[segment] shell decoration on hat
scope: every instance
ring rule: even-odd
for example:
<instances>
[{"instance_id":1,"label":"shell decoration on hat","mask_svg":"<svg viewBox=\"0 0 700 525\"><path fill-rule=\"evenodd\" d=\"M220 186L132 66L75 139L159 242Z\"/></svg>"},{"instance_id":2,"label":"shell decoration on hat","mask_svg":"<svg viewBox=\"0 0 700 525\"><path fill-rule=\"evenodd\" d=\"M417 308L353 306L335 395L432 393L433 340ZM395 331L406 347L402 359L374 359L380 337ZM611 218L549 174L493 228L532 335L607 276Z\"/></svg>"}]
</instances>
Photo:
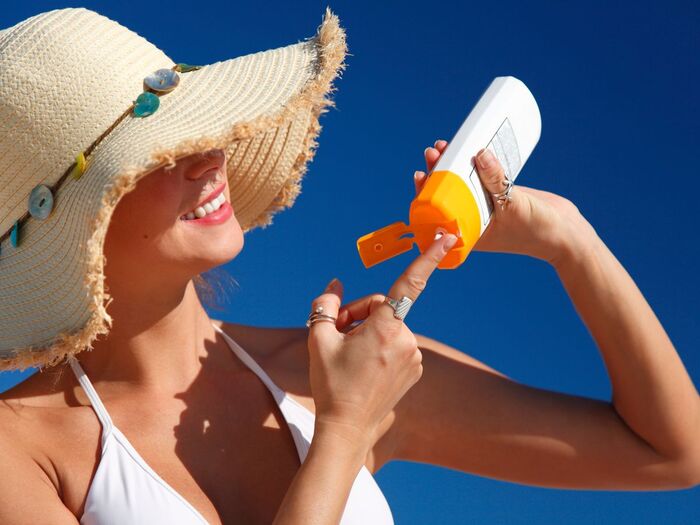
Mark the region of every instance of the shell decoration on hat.
<instances>
[{"instance_id":1,"label":"shell decoration on hat","mask_svg":"<svg viewBox=\"0 0 700 525\"><path fill-rule=\"evenodd\" d=\"M314 36L286 46L201 65L176 63L142 36L103 15L81 6L45 11L0 31L0 322L0 370L53 366L92 346L97 336L108 334L113 321L107 309L112 299L105 284L103 246L110 218L120 199L135 187L137 181L158 167L173 167L178 158L215 149L225 150L232 208L243 232L270 225L274 214L292 206L301 190L301 180L314 156L320 131L319 116L333 106L333 81L346 66L347 44L337 16L328 7ZM54 71L71 71L71 75L55 75Z\"/></svg>"},{"instance_id":2,"label":"shell decoration on hat","mask_svg":"<svg viewBox=\"0 0 700 525\"><path fill-rule=\"evenodd\" d=\"M177 71L186 72L197 70L202 67L178 62L172 69L159 69L144 78L145 91L136 98L133 104L132 113L135 117L143 118L153 114L159 108L160 102L159 95L167 93L176 88L179 83L180 78ZM20 219L16 221L9 235L13 248L19 245L21 223L30 216L39 220L47 219L53 208L53 189L45 184L39 184L32 189L29 197L27 213ZM85 171L87 164L85 152L79 152L74 163L54 186L59 186L69 173L76 180L80 178ZM88 154L107 133L105 131L88 149Z\"/></svg>"}]
</instances>

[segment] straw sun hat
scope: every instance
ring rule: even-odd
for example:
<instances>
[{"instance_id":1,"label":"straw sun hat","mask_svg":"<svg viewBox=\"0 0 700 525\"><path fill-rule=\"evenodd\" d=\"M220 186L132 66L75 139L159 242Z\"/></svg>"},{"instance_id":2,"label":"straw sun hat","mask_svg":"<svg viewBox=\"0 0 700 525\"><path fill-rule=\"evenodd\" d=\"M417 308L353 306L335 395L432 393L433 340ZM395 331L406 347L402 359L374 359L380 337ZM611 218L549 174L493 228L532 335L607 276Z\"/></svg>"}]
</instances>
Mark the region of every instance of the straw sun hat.
<instances>
[{"instance_id":1,"label":"straw sun hat","mask_svg":"<svg viewBox=\"0 0 700 525\"><path fill-rule=\"evenodd\" d=\"M117 202L148 172L186 155L219 147L226 152L231 202L243 231L271 224L273 214L294 204L307 163L314 157L320 117L332 105L333 81L345 67L346 38L336 15L328 7L314 37L286 46L199 66L176 62L146 39L109 18L85 8L66 8L40 13L0 32L0 370L51 366L91 345L97 335L108 333L113 321L106 309L111 299L104 285L104 257L102 249L109 221Z\"/></svg>"}]
</instances>

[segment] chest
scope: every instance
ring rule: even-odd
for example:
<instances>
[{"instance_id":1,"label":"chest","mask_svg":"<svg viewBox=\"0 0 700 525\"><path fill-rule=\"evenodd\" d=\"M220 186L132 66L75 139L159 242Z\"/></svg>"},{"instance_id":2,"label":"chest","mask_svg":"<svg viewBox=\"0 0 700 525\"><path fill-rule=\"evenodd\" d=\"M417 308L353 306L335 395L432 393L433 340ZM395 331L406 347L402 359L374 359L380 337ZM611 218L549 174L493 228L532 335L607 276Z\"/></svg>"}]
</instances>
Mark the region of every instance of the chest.
<instances>
[{"instance_id":1,"label":"chest","mask_svg":"<svg viewBox=\"0 0 700 525\"><path fill-rule=\"evenodd\" d=\"M115 425L144 462L170 487L210 523L271 523L300 465L300 458L288 424L270 392L256 377L243 376L236 379L236 387L227 387L227 396L218 397L207 394L186 393L176 402L164 403L150 402L147 410L115 405L107 407ZM100 426L93 414L91 419L82 416L73 433L83 435L81 447L67 439L54 454L65 503L77 517L82 515L89 490L100 462ZM305 405L310 401L298 398Z\"/></svg>"}]
</instances>

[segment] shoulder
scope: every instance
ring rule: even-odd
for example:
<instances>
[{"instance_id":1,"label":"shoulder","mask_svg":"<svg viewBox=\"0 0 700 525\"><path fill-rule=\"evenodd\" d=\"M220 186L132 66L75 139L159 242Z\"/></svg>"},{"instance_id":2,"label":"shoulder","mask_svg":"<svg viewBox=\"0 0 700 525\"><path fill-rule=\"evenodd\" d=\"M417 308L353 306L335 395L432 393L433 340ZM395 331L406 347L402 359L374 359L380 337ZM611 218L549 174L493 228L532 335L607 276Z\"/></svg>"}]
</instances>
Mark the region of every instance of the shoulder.
<instances>
[{"instance_id":1,"label":"shoulder","mask_svg":"<svg viewBox=\"0 0 700 525\"><path fill-rule=\"evenodd\" d=\"M98 424L94 420L91 408L83 406L78 400L75 390L76 386L71 370L63 365L58 365L35 373L20 383L0 394L0 447L5 450L11 449L14 454L24 454L44 472L49 475L54 485L58 487L58 478L51 458L72 439L79 438L86 430L93 431Z\"/></svg>"},{"instance_id":2,"label":"shoulder","mask_svg":"<svg viewBox=\"0 0 700 525\"><path fill-rule=\"evenodd\" d=\"M52 459L52 451L61 439L48 439L48 436L61 436L74 418L67 419L69 407L64 387L63 371L55 369L37 372L20 383L0 394L0 472L13 472L6 478L9 485L0 484L1 502L10 497L14 502L24 501L24 491L47 503L50 515L58 517L54 523L64 523L71 516L61 502L59 496L59 476ZM18 516L14 516L7 505L1 504L0 522L24 523ZM29 524L31 519L23 515Z\"/></svg>"},{"instance_id":3,"label":"shoulder","mask_svg":"<svg viewBox=\"0 0 700 525\"><path fill-rule=\"evenodd\" d=\"M67 367L63 365L57 365L34 373L19 383L3 392L0 392L0 421L12 415L17 416L21 410L36 408L47 408L68 407L65 393L70 384L70 378L67 378Z\"/></svg>"},{"instance_id":4,"label":"shoulder","mask_svg":"<svg viewBox=\"0 0 700 525\"><path fill-rule=\"evenodd\" d=\"M0 478L0 523L26 524L48 522L58 525L77 525L75 518L61 500L58 488L58 479L49 462L43 461L34 444L34 440L38 437L36 433L28 433L27 429L18 424L18 418L9 416L13 404L3 401L0 408L0 470L3 474Z\"/></svg>"}]
</instances>

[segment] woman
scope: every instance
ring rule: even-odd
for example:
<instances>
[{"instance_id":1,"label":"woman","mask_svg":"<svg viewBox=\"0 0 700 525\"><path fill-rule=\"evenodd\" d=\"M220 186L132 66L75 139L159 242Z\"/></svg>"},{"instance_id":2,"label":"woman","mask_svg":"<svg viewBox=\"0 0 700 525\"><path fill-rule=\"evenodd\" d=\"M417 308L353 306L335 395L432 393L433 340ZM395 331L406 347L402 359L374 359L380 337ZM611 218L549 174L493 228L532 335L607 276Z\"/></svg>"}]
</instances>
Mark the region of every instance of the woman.
<instances>
[{"instance_id":1,"label":"woman","mask_svg":"<svg viewBox=\"0 0 700 525\"><path fill-rule=\"evenodd\" d=\"M193 279L202 272L234 259L243 248L243 227L228 209L237 188L230 184L227 151L215 148L177 158L177 162L148 172L119 201L110 217L104 248L113 328L87 352L77 352L5 393L0 411L0 470L13 474L0 477L0 522L14 525L46 522L61 525L80 523L391 523L391 516L369 474L394 458L420 461L511 481L542 486L641 490L670 489L694 486L700 478L698 395L666 334L633 282L571 202L550 193L517 186L477 245L477 249L527 254L552 263L603 354L615 390L612 404L523 386L462 352L409 330L377 293L342 306L342 287L330 287L313 301L331 320L293 329L261 328L209 319L198 298ZM415 260L386 293L390 297L416 299L447 249L445 235ZM482 181L491 194L503 189L503 169L484 151L475 160ZM193 221L189 212L224 195L217 221ZM447 143L439 140L425 152L427 172L431 170ZM417 173L416 188L419 192L425 173Z\"/></svg>"}]
</instances>

